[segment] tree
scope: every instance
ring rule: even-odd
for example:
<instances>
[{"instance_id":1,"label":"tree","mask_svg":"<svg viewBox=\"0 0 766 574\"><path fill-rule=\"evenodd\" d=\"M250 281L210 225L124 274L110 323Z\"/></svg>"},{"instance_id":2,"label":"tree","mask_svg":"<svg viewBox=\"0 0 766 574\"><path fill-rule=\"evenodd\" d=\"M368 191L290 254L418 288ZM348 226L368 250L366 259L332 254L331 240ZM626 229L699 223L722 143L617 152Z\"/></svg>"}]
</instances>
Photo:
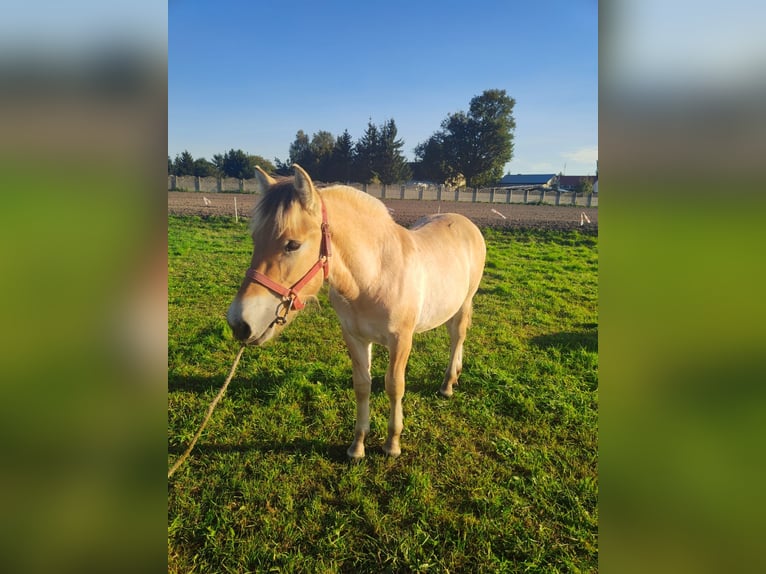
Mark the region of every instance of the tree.
<instances>
[{"instance_id":1,"label":"tree","mask_svg":"<svg viewBox=\"0 0 766 574\"><path fill-rule=\"evenodd\" d=\"M194 160L191 154L186 150L181 154L176 156L173 167L176 176L190 176L194 175Z\"/></svg>"},{"instance_id":2,"label":"tree","mask_svg":"<svg viewBox=\"0 0 766 574\"><path fill-rule=\"evenodd\" d=\"M224 155L220 154L214 154L212 160L212 162L215 167L217 171L220 175L225 175L223 167L224 159Z\"/></svg>"},{"instance_id":3,"label":"tree","mask_svg":"<svg viewBox=\"0 0 766 574\"><path fill-rule=\"evenodd\" d=\"M411 171L407 162L400 152L404 144L403 140L396 139L397 133L396 125L394 120L390 119L381 126L379 131L380 135L378 154L376 161L376 170L381 183L388 184L405 181L411 177Z\"/></svg>"},{"instance_id":4,"label":"tree","mask_svg":"<svg viewBox=\"0 0 766 574\"><path fill-rule=\"evenodd\" d=\"M287 161L283 161L276 157L274 161L275 167L275 174L282 176L288 176L293 172L289 158Z\"/></svg>"},{"instance_id":5,"label":"tree","mask_svg":"<svg viewBox=\"0 0 766 574\"><path fill-rule=\"evenodd\" d=\"M593 194L593 184L590 178L582 177L579 181L576 190L577 193L585 196L589 196Z\"/></svg>"},{"instance_id":6,"label":"tree","mask_svg":"<svg viewBox=\"0 0 766 574\"><path fill-rule=\"evenodd\" d=\"M505 90L491 89L471 99L468 113L461 111L449 115L441 124L442 129L426 141L415 148L416 154L434 175L440 176L436 181L442 181L462 175L469 186L491 185L502 177L504 165L512 159L515 122L513 115L515 100L507 96Z\"/></svg>"},{"instance_id":7,"label":"tree","mask_svg":"<svg viewBox=\"0 0 766 574\"><path fill-rule=\"evenodd\" d=\"M454 174L446 158L446 154L444 140L445 135L441 132L437 132L426 141L418 145L414 150L416 158L416 177L419 179L429 180L442 183L448 182Z\"/></svg>"},{"instance_id":8,"label":"tree","mask_svg":"<svg viewBox=\"0 0 766 574\"><path fill-rule=\"evenodd\" d=\"M379 182L378 175L375 170L379 148L380 138L377 126L370 120L364 133L355 146L354 178L361 183Z\"/></svg>"},{"instance_id":9,"label":"tree","mask_svg":"<svg viewBox=\"0 0 766 574\"><path fill-rule=\"evenodd\" d=\"M270 161L258 155L249 155L248 158L250 166L253 171L253 178L255 173L255 167L258 166L269 174L276 173L276 168L274 164Z\"/></svg>"},{"instance_id":10,"label":"tree","mask_svg":"<svg viewBox=\"0 0 766 574\"><path fill-rule=\"evenodd\" d=\"M329 181L331 162L335 140L333 135L329 132L321 130L313 135L309 147L309 160L308 165L302 166L312 174L312 178L321 181Z\"/></svg>"},{"instance_id":11,"label":"tree","mask_svg":"<svg viewBox=\"0 0 766 574\"><path fill-rule=\"evenodd\" d=\"M204 158L199 158L194 161L193 167L194 175L200 177L209 177L218 175L218 171L215 165Z\"/></svg>"},{"instance_id":12,"label":"tree","mask_svg":"<svg viewBox=\"0 0 766 574\"><path fill-rule=\"evenodd\" d=\"M404 181L410 178L411 172L406 160L400 152L404 144L403 140L397 138L397 128L394 120L390 119L378 127L369 120L367 128L355 147L354 177L363 182L377 182L388 184Z\"/></svg>"},{"instance_id":13,"label":"tree","mask_svg":"<svg viewBox=\"0 0 766 574\"><path fill-rule=\"evenodd\" d=\"M225 176L240 179L249 179L254 177L255 173L250 161L250 157L241 149L235 150L231 149L222 158L222 171Z\"/></svg>"},{"instance_id":14,"label":"tree","mask_svg":"<svg viewBox=\"0 0 766 574\"><path fill-rule=\"evenodd\" d=\"M348 183L351 179L352 170L354 159L354 147L353 140L347 129L341 135L336 138L333 148L328 174L327 181L340 181Z\"/></svg>"},{"instance_id":15,"label":"tree","mask_svg":"<svg viewBox=\"0 0 766 574\"><path fill-rule=\"evenodd\" d=\"M289 161L291 165L296 163L307 169L311 161L310 141L308 135L303 132L303 130L298 130L294 142L290 145L289 152Z\"/></svg>"}]
</instances>

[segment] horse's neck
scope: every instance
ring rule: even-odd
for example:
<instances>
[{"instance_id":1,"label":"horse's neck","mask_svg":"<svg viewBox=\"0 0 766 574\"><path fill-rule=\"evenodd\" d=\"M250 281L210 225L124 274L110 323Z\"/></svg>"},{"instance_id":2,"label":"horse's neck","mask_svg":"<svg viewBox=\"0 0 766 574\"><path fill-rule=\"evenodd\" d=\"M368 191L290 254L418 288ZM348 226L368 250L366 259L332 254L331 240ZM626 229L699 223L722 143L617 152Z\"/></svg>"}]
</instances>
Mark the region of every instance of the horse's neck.
<instances>
[{"instance_id":1,"label":"horse's neck","mask_svg":"<svg viewBox=\"0 0 766 574\"><path fill-rule=\"evenodd\" d=\"M384 242L393 240L392 229L399 227L388 218L381 218L379 210L370 210L365 201L357 202L345 192L334 193L328 188L325 197L330 219L329 223L332 235L332 246L333 252L330 264L329 282L331 287L348 300L353 300L377 287L383 272L381 255Z\"/></svg>"}]
</instances>

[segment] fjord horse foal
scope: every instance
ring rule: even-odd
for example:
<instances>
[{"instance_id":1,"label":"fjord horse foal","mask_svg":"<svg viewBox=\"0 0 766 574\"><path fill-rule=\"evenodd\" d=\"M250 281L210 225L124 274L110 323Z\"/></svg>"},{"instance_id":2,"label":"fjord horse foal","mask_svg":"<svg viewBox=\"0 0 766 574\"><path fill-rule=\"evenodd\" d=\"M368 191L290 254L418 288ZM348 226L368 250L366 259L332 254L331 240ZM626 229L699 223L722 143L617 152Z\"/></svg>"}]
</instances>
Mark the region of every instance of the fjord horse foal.
<instances>
[{"instance_id":1,"label":"fjord horse foal","mask_svg":"<svg viewBox=\"0 0 766 574\"><path fill-rule=\"evenodd\" d=\"M317 191L309 175L299 166L294 164L295 178L274 179L258 168L256 175L260 199L250 223L254 247L250 266L226 317L235 337L246 344L261 345L279 334L303 306L306 298L318 293L325 279L329 282L329 299L340 320L343 335L352 363L352 376L357 408L354 440L347 452L353 460L365 456L364 440L369 430L370 367L372 342L388 347L389 363L385 377L385 389L390 401L388 436L382 449L390 456L400 455L400 436L403 426L402 401L405 385L405 372L414 334L446 323L451 343L450 360L439 392L450 397L462 369L463 345L471 319L472 301L482 277L487 250L480 230L464 216L449 213L425 217L408 230L394 222L384 204L353 187L333 186Z\"/></svg>"}]
</instances>

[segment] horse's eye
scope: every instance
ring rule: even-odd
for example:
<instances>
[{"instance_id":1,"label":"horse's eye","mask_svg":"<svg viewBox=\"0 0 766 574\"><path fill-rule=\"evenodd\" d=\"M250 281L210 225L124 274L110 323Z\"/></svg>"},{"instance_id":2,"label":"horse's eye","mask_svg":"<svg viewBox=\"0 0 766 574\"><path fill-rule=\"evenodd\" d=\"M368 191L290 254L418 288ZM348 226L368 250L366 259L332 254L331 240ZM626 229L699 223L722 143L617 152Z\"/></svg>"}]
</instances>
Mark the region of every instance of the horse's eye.
<instances>
[{"instance_id":1,"label":"horse's eye","mask_svg":"<svg viewBox=\"0 0 766 574\"><path fill-rule=\"evenodd\" d=\"M289 253L298 250L301 246L300 242L293 240L289 240L291 241L288 241L285 247L285 251Z\"/></svg>"}]
</instances>

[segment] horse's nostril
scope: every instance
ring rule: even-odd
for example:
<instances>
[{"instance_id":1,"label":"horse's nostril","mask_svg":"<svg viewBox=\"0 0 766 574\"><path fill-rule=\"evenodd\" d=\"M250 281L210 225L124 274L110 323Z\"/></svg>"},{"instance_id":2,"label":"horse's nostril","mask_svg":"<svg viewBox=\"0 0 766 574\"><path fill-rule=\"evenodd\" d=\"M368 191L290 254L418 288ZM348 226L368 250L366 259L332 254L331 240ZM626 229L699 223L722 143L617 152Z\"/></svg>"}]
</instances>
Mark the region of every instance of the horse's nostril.
<instances>
[{"instance_id":1,"label":"horse's nostril","mask_svg":"<svg viewBox=\"0 0 766 574\"><path fill-rule=\"evenodd\" d=\"M243 322L238 322L232 327L232 331L234 335L237 340L244 341L248 339L251 334L251 330L249 326L246 322L242 321Z\"/></svg>"}]
</instances>

